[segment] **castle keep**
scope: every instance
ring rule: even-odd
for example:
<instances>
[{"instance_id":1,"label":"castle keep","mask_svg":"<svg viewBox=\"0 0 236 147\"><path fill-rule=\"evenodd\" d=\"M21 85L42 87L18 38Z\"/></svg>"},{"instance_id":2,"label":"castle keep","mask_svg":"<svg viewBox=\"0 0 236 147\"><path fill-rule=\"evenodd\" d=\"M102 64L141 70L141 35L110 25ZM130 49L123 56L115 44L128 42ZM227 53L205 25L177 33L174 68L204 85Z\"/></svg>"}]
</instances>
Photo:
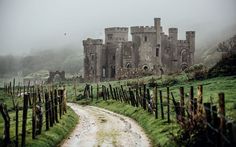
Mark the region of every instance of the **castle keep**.
<instances>
[{"instance_id":1,"label":"castle keep","mask_svg":"<svg viewBox=\"0 0 236 147\"><path fill-rule=\"evenodd\" d=\"M172 73L181 71L194 64L194 60L195 42L195 31L186 31L186 40L178 40L178 28L169 28L169 35L165 34L162 30L161 22L160 18L154 18L154 26L139 26L131 27L130 30L132 37L132 41L128 41L128 35L129 29L126 27L114 27L105 29L105 44L102 39L88 39L83 41L84 51L84 77L86 81L91 81L95 82L107 80L121 79L126 78L131 78L141 76L145 74L155 74Z\"/></svg>"}]
</instances>

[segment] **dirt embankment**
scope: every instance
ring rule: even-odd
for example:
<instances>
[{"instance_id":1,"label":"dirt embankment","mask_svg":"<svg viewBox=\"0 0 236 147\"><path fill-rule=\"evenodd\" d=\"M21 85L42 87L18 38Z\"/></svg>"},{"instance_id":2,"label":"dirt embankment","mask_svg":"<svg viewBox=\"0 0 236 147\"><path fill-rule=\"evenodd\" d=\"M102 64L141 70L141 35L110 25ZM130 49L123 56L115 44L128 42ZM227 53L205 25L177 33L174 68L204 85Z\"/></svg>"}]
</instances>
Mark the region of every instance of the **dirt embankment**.
<instances>
[{"instance_id":1,"label":"dirt embankment","mask_svg":"<svg viewBox=\"0 0 236 147\"><path fill-rule=\"evenodd\" d=\"M142 128L138 126L136 122L129 118L112 112L107 110L91 106L80 106L72 103L67 104L73 109L80 118L79 123L69 137L63 142L62 147L78 147L76 146L85 147L94 147L101 146L108 147L112 146L125 147L146 147L151 146L150 142L146 135L142 129Z\"/></svg>"}]
</instances>

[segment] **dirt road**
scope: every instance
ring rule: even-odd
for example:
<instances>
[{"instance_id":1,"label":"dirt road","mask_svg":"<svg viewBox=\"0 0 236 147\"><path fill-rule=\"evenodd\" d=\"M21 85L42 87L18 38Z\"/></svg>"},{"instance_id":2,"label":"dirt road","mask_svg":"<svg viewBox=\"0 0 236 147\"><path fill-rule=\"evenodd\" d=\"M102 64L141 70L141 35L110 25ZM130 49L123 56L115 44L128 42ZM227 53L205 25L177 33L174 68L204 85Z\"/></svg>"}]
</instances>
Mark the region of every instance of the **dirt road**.
<instances>
[{"instance_id":1,"label":"dirt road","mask_svg":"<svg viewBox=\"0 0 236 147\"><path fill-rule=\"evenodd\" d=\"M96 147L100 146L105 147L110 147L114 146L123 147L146 147L151 146L149 140L143 131L141 127L138 126L136 122L129 118L112 112L107 110L91 106L80 106L76 104L70 103L68 105L73 109L80 118L79 123L71 134L68 139L63 142L62 147Z\"/></svg>"}]
</instances>

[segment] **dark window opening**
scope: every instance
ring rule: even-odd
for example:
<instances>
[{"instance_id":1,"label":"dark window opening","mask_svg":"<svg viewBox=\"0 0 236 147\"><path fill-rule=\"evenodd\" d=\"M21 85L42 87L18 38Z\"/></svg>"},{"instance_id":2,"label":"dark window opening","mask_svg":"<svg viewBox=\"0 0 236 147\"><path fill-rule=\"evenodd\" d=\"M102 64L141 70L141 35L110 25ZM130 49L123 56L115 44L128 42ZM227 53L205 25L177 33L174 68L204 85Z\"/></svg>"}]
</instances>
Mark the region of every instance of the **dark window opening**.
<instances>
[{"instance_id":1,"label":"dark window opening","mask_svg":"<svg viewBox=\"0 0 236 147\"><path fill-rule=\"evenodd\" d=\"M112 58L113 58L114 61L115 59L115 55L114 54Z\"/></svg>"},{"instance_id":2,"label":"dark window opening","mask_svg":"<svg viewBox=\"0 0 236 147\"><path fill-rule=\"evenodd\" d=\"M115 66L111 66L111 78L115 78Z\"/></svg>"},{"instance_id":3,"label":"dark window opening","mask_svg":"<svg viewBox=\"0 0 236 147\"><path fill-rule=\"evenodd\" d=\"M129 63L127 63L126 68L131 68L131 64Z\"/></svg>"},{"instance_id":4,"label":"dark window opening","mask_svg":"<svg viewBox=\"0 0 236 147\"><path fill-rule=\"evenodd\" d=\"M146 65L142 68L146 71L148 70L148 67Z\"/></svg>"},{"instance_id":5,"label":"dark window opening","mask_svg":"<svg viewBox=\"0 0 236 147\"><path fill-rule=\"evenodd\" d=\"M159 57L159 48L156 48L156 57Z\"/></svg>"},{"instance_id":6,"label":"dark window opening","mask_svg":"<svg viewBox=\"0 0 236 147\"><path fill-rule=\"evenodd\" d=\"M157 47L160 47L160 44L157 44Z\"/></svg>"},{"instance_id":7,"label":"dark window opening","mask_svg":"<svg viewBox=\"0 0 236 147\"><path fill-rule=\"evenodd\" d=\"M113 36L113 34L109 34L107 35L108 39L108 40L112 40Z\"/></svg>"},{"instance_id":8,"label":"dark window opening","mask_svg":"<svg viewBox=\"0 0 236 147\"><path fill-rule=\"evenodd\" d=\"M144 39L145 42L147 42L147 36L145 36Z\"/></svg>"}]
</instances>

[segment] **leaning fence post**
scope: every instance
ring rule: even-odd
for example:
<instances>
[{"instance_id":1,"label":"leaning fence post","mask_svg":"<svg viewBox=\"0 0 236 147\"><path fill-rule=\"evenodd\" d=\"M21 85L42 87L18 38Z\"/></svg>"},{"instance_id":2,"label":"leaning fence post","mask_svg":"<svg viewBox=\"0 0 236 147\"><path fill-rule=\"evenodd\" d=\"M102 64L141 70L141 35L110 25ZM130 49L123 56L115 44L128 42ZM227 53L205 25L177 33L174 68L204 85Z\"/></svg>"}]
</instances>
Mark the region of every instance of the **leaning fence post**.
<instances>
[{"instance_id":1,"label":"leaning fence post","mask_svg":"<svg viewBox=\"0 0 236 147\"><path fill-rule=\"evenodd\" d=\"M112 99L114 100L114 93L113 93L111 84L109 84L109 87Z\"/></svg>"}]
</instances>

